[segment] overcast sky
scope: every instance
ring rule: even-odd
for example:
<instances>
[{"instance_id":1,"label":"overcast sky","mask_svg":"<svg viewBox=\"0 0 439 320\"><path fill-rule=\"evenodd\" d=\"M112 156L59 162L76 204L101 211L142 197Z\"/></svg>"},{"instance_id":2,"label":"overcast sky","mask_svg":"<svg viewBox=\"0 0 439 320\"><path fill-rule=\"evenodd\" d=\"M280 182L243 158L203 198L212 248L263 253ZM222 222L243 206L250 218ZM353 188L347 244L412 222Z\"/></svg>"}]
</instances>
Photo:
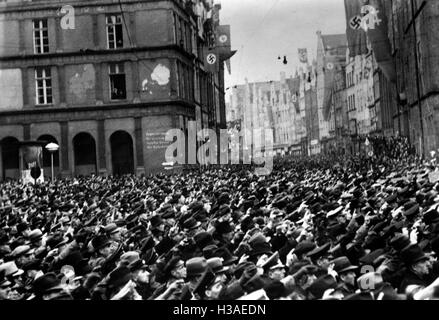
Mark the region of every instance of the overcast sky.
<instances>
[{"instance_id":1,"label":"overcast sky","mask_svg":"<svg viewBox=\"0 0 439 320\"><path fill-rule=\"evenodd\" d=\"M317 46L316 30L321 30L323 34L330 34L345 33L346 27L344 0L222 0L215 2L220 2L222 6L221 15L221 24L231 24L231 32L232 49L239 51L231 60L232 68L232 75L226 74L226 88L235 85L245 83L245 77L249 82L260 81L279 80L280 71L285 71L287 76L293 75L295 70L299 65L297 48L308 48L309 57L315 57ZM282 64L282 60L278 60L278 56L282 57L286 54L288 62L286 66Z\"/></svg>"}]
</instances>

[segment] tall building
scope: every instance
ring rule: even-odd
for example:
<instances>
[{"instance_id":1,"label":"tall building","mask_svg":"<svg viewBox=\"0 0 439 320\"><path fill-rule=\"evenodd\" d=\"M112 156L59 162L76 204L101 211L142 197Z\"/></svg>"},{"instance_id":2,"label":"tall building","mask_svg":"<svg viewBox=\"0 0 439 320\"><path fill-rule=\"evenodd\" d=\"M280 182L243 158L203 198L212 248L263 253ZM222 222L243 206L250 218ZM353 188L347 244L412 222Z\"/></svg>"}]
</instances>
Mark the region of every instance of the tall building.
<instances>
[{"instance_id":1,"label":"tall building","mask_svg":"<svg viewBox=\"0 0 439 320\"><path fill-rule=\"evenodd\" d=\"M388 33L397 73L396 87L398 100L401 105L395 109L395 127L404 135L408 137L410 141L419 151L422 144L424 153L439 149L439 43L438 39L439 19L439 10L438 1L432 0L423 1L415 0L391 0L384 3L384 8L389 21Z\"/></svg>"},{"instance_id":2,"label":"tall building","mask_svg":"<svg viewBox=\"0 0 439 320\"><path fill-rule=\"evenodd\" d=\"M279 154L284 154L292 152L301 152L301 148L300 144L303 132L303 128L295 129L304 122L303 121L299 104L300 80L298 76L294 77L286 78L285 74L281 72L280 81L258 82L250 83L246 79L246 84L233 87L230 100L227 123L232 124L240 122L243 135L245 133L244 141L245 147L250 151L257 137L253 136L261 130L272 130L273 136L273 151Z\"/></svg>"},{"instance_id":3,"label":"tall building","mask_svg":"<svg viewBox=\"0 0 439 320\"><path fill-rule=\"evenodd\" d=\"M351 57L348 50L347 54L346 75L346 82L347 86L346 90L349 127L352 139L351 152L359 152L362 144L365 140L367 135L375 131L377 126L376 119L374 88L374 71L373 56L372 52L365 54Z\"/></svg>"},{"instance_id":4,"label":"tall building","mask_svg":"<svg viewBox=\"0 0 439 320\"><path fill-rule=\"evenodd\" d=\"M320 30L317 33L318 40L316 61L317 83L317 96L318 114L319 136L319 143L321 150L325 152L335 140L335 136L330 134L330 125L334 122L329 120L331 96L334 82L334 73L341 68L346 56L346 47L347 39L345 34L340 34L324 35Z\"/></svg>"},{"instance_id":5,"label":"tall building","mask_svg":"<svg viewBox=\"0 0 439 320\"><path fill-rule=\"evenodd\" d=\"M128 0L114 1L67 0L43 1L1 1L0 6L0 30L5 31L0 33L0 85L2 92L0 99L0 180L7 178L18 178L22 167L17 148L18 141L40 140L59 143L60 149L55 158L55 173L63 177L92 174L151 173L161 169L165 158L165 151L170 142L165 141L165 134L170 129L186 129L189 121L196 121L199 128L225 128L224 69L221 63L215 73L209 73L204 63L204 53L207 47L214 45L216 31L219 24L220 5L213 5L213 1L153 0ZM44 157L44 171L49 172L50 161L46 151Z\"/></svg>"}]
</instances>

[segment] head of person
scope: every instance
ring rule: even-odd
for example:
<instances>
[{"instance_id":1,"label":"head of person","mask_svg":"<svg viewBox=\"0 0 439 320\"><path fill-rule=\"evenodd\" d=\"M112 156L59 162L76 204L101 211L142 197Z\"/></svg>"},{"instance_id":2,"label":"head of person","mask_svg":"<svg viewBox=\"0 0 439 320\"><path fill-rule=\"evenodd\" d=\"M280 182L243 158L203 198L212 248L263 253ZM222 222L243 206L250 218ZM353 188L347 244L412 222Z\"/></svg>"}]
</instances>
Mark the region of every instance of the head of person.
<instances>
[{"instance_id":1,"label":"head of person","mask_svg":"<svg viewBox=\"0 0 439 320\"><path fill-rule=\"evenodd\" d=\"M269 278L276 281L280 281L281 279L285 278L285 267L282 265L278 265L273 267L268 271L268 274Z\"/></svg>"},{"instance_id":2,"label":"head of person","mask_svg":"<svg viewBox=\"0 0 439 320\"><path fill-rule=\"evenodd\" d=\"M189 285L193 290L201 278L208 268L207 260L203 257L197 257L189 259L186 263L186 278L189 283Z\"/></svg>"},{"instance_id":3,"label":"head of person","mask_svg":"<svg viewBox=\"0 0 439 320\"><path fill-rule=\"evenodd\" d=\"M183 260L179 257L173 257L168 263L165 267L165 272L168 276L178 280L183 279L185 279L187 275L187 272L185 264Z\"/></svg>"},{"instance_id":4,"label":"head of person","mask_svg":"<svg viewBox=\"0 0 439 320\"><path fill-rule=\"evenodd\" d=\"M205 294L208 299L213 300L218 300L222 291L225 287L225 283L222 281L221 277L217 276L213 282L209 285L207 287L205 291Z\"/></svg>"}]
</instances>

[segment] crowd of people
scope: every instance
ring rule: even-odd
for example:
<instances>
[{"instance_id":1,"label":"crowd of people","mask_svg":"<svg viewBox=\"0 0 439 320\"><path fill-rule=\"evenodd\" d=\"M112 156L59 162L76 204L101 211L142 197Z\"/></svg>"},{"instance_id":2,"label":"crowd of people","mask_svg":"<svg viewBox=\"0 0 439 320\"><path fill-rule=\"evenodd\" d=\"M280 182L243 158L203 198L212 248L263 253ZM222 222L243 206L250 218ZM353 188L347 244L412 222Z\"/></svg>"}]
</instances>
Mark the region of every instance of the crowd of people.
<instances>
[{"instance_id":1,"label":"crowd of people","mask_svg":"<svg viewBox=\"0 0 439 320\"><path fill-rule=\"evenodd\" d=\"M437 258L439 251L439 184L436 180L436 163L407 154L384 148L373 157L339 156L300 157L276 159L273 172L266 176L257 176L249 166L227 166L148 176L101 177L97 176L67 179L25 186L13 180L0 184L0 299L15 300L251 300L423 300L439 298L439 272Z\"/></svg>"}]
</instances>

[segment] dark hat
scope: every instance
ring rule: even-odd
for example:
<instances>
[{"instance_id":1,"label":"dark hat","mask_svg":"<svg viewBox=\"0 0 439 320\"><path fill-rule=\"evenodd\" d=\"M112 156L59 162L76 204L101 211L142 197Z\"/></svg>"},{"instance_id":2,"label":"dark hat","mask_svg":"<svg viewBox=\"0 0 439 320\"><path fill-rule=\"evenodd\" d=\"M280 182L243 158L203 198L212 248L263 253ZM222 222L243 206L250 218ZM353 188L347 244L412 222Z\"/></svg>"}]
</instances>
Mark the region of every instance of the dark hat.
<instances>
[{"instance_id":1,"label":"dark hat","mask_svg":"<svg viewBox=\"0 0 439 320\"><path fill-rule=\"evenodd\" d=\"M196 202L193 202L189 205L188 210L192 212L193 213L194 213L204 208L204 204L203 203L199 201L194 201Z\"/></svg>"},{"instance_id":2,"label":"dark hat","mask_svg":"<svg viewBox=\"0 0 439 320\"><path fill-rule=\"evenodd\" d=\"M218 246L214 244L210 244L212 245L207 245L207 246L203 248L203 256L207 259L214 257L215 257L215 252L218 250Z\"/></svg>"},{"instance_id":3,"label":"dark hat","mask_svg":"<svg viewBox=\"0 0 439 320\"><path fill-rule=\"evenodd\" d=\"M306 256L314 260L316 260L321 257L325 255L328 251L330 247L331 244L329 242L319 247L317 247L307 253Z\"/></svg>"},{"instance_id":4,"label":"dark hat","mask_svg":"<svg viewBox=\"0 0 439 320\"><path fill-rule=\"evenodd\" d=\"M244 284L243 286L247 292L253 292L263 288L268 285L271 281L271 278L270 280L261 276L262 275L256 274L245 283Z\"/></svg>"},{"instance_id":5,"label":"dark hat","mask_svg":"<svg viewBox=\"0 0 439 320\"><path fill-rule=\"evenodd\" d=\"M205 248L207 246L213 244L217 244L216 240L215 242L212 236L209 232L208 232L203 231L198 233L194 236L194 240L197 245L201 250Z\"/></svg>"},{"instance_id":6,"label":"dark hat","mask_svg":"<svg viewBox=\"0 0 439 320\"><path fill-rule=\"evenodd\" d=\"M107 280L107 283L108 287L113 288L121 287L130 281L132 276L131 271L128 267L124 266L120 266L109 273Z\"/></svg>"},{"instance_id":7,"label":"dark hat","mask_svg":"<svg viewBox=\"0 0 439 320\"><path fill-rule=\"evenodd\" d=\"M287 295L287 291L285 285L280 281L273 281L271 282L270 282L263 288L267 296L270 300L273 300L278 299Z\"/></svg>"},{"instance_id":8,"label":"dark hat","mask_svg":"<svg viewBox=\"0 0 439 320\"><path fill-rule=\"evenodd\" d=\"M215 231L220 234L226 234L231 232L234 230L231 225L230 222L227 221L223 221L219 223L215 226Z\"/></svg>"},{"instance_id":9,"label":"dark hat","mask_svg":"<svg viewBox=\"0 0 439 320\"><path fill-rule=\"evenodd\" d=\"M373 265L375 260L386 252L385 251L384 249L378 249L373 251L359 259L359 262L363 264L364 265Z\"/></svg>"},{"instance_id":10,"label":"dark hat","mask_svg":"<svg viewBox=\"0 0 439 320\"><path fill-rule=\"evenodd\" d=\"M358 269L358 266L356 266L352 265L349 259L345 256L341 256L333 260L332 262L334 265L334 269L338 274L345 272Z\"/></svg>"},{"instance_id":11,"label":"dark hat","mask_svg":"<svg viewBox=\"0 0 439 320\"><path fill-rule=\"evenodd\" d=\"M307 290L317 299L321 299L326 290L330 289L334 289L337 288L337 283L333 276L327 274L317 279L309 286Z\"/></svg>"},{"instance_id":12,"label":"dark hat","mask_svg":"<svg viewBox=\"0 0 439 320\"><path fill-rule=\"evenodd\" d=\"M167 253L175 246L175 242L171 239L167 237L166 236L163 240L158 243L155 247L155 250L159 256L160 255Z\"/></svg>"},{"instance_id":13,"label":"dark hat","mask_svg":"<svg viewBox=\"0 0 439 320\"><path fill-rule=\"evenodd\" d=\"M433 208L424 213L423 219L426 224L429 225L439 222L439 213L436 208Z\"/></svg>"},{"instance_id":14,"label":"dark hat","mask_svg":"<svg viewBox=\"0 0 439 320\"><path fill-rule=\"evenodd\" d=\"M415 244L411 244L403 249L401 252L401 258L404 263L409 266L418 262L429 259L427 255L425 255L425 254L419 246Z\"/></svg>"},{"instance_id":15,"label":"dark hat","mask_svg":"<svg viewBox=\"0 0 439 320\"><path fill-rule=\"evenodd\" d=\"M250 256L262 255L265 254L270 255L272 254L271 250L271 246L270 243L266 242L255 242L257 243L252 243L250 244L251 250L248 254Z\"/></svg>"},{"instance_id":16,"label":"dark hat","mask_svg":"<svg viewBox=\"0 0 439 320\"><path fill-rule=\"evenodd\" d=\"M303 241L298 243L294 251L294 254L299 257L303 255L305 255L316 248L316 244L314 242L308 241Z\"/></svg>"},{"instance_id":17,"label":"dark hat","mask_svg":"<svg viewBox=\"0 0 439 320\"><path fill-rule=\"evenodd\" d=\"M92 240L92 245L94 249L94 250L98 250L108 245L110 245L110 240L104 235L97 235L99 236L95 236Z\"/></svg>"},{"instance_id":18,"label":"dark hat","mask_svg":"<svg viewBox=\"0 0 439 320\"><path fill-rule=\"evenodd\" d=\"M386 202L390 204L394 202L397 198L397 194L395 193L391 195L384 199Z\"/></svg>"},{"instance_id":19,"label":"dark hat","mask_svg":"<svg viewBox=\"0 0 439 320\"><path fill-rule=\"evenodd\" d=\"M210 269L216 274L228 271L231 268L223 265L223 259L219 257L214 257L207 260L207 263Z\"/></svg>"},{"instance_id":20,"label":"dark hat","mask_svg":"<svg viewBox=\"0 0 439 320\"><path fill-rule=\"evenodd\" d=\"M418 213L420 208L418 203L411 202L404 204L404 214L406 217L410 217Z\"/></svg>"},{"instance_id":21,"label":"dark hat","mask_svg":"<svg viewBox=\"0 0 439 320\"><path fill-rule=\"evenodd\" d=\"M203 274L207 269L208 265L207 266L207 261L205 258L199 257L195 257L186 261L186 265L187 277L199 276Z\"/></svg>"},{"instance_id":22,"label":"dark hat","mask_svg":"<svg viewBox=\"0 0 439 320\"><path fill-rule=\"evenodd\" d=\"M150 218L151 228L151 230L155 230L156 229L161 225L163 224L163 222L162 217L158 215L155 215Z\"/></svg>"},{"instance_id":23,"label":"dark hat","mask_svg":"<svg viewBox=\"0 0 439 320\"><path fill-rule=\"evenodd\" d=\"M195 220L195 219L191 217L185 220L182 225L184 229L191 230L198 228L201 224L200 222Z\"/></svg>"},{"instance_id":24,"label":"dark hat","mask_svg":"<svg viewBox=\"0 0 439 320\"><path fill-rule=\"evenodd\" d=\"M145 268L149 266L145 263L145 261L141 259L137 259L137 260L131 262L128 266L131 272L138 270L144 269Z\"/></svg>"},{"instance_id":25,"label":"dark hat","mask_svg":"<svg viewBox=\"0 0 439 320\"><path fill-rule=\"evenodd\" d=\"M390 240L390 244L393 248L395 250L399 252L400 251L404 248L410 245L410 239L406 236L403 234L397 234Z\"/></svg>"},{"instance_id":26,"label":"dark hat","mask_svg":"<svg viewBox=\"0 0 439 320\"><path fill-rule=\"evenodd\" d=\"M63 290L60 279L59 279L55 273L50 272L43 275L34 280L32 284L32 286L33 290L36 295L42 295L50 292L61 291Z\"/></svg>"},{"instance_id":27,"label":"dark hat","mask_svg":"<svg viewBox=\"0 0 439 320\"><path fill-rule=\"evenodd\" d=\"M227 247L221 247L214 252L214 256L219 257L223 259L223 264L226 266L228 266L235 263L239 258L238 257L233 255Z\"/></svg>"}]
</instances>

